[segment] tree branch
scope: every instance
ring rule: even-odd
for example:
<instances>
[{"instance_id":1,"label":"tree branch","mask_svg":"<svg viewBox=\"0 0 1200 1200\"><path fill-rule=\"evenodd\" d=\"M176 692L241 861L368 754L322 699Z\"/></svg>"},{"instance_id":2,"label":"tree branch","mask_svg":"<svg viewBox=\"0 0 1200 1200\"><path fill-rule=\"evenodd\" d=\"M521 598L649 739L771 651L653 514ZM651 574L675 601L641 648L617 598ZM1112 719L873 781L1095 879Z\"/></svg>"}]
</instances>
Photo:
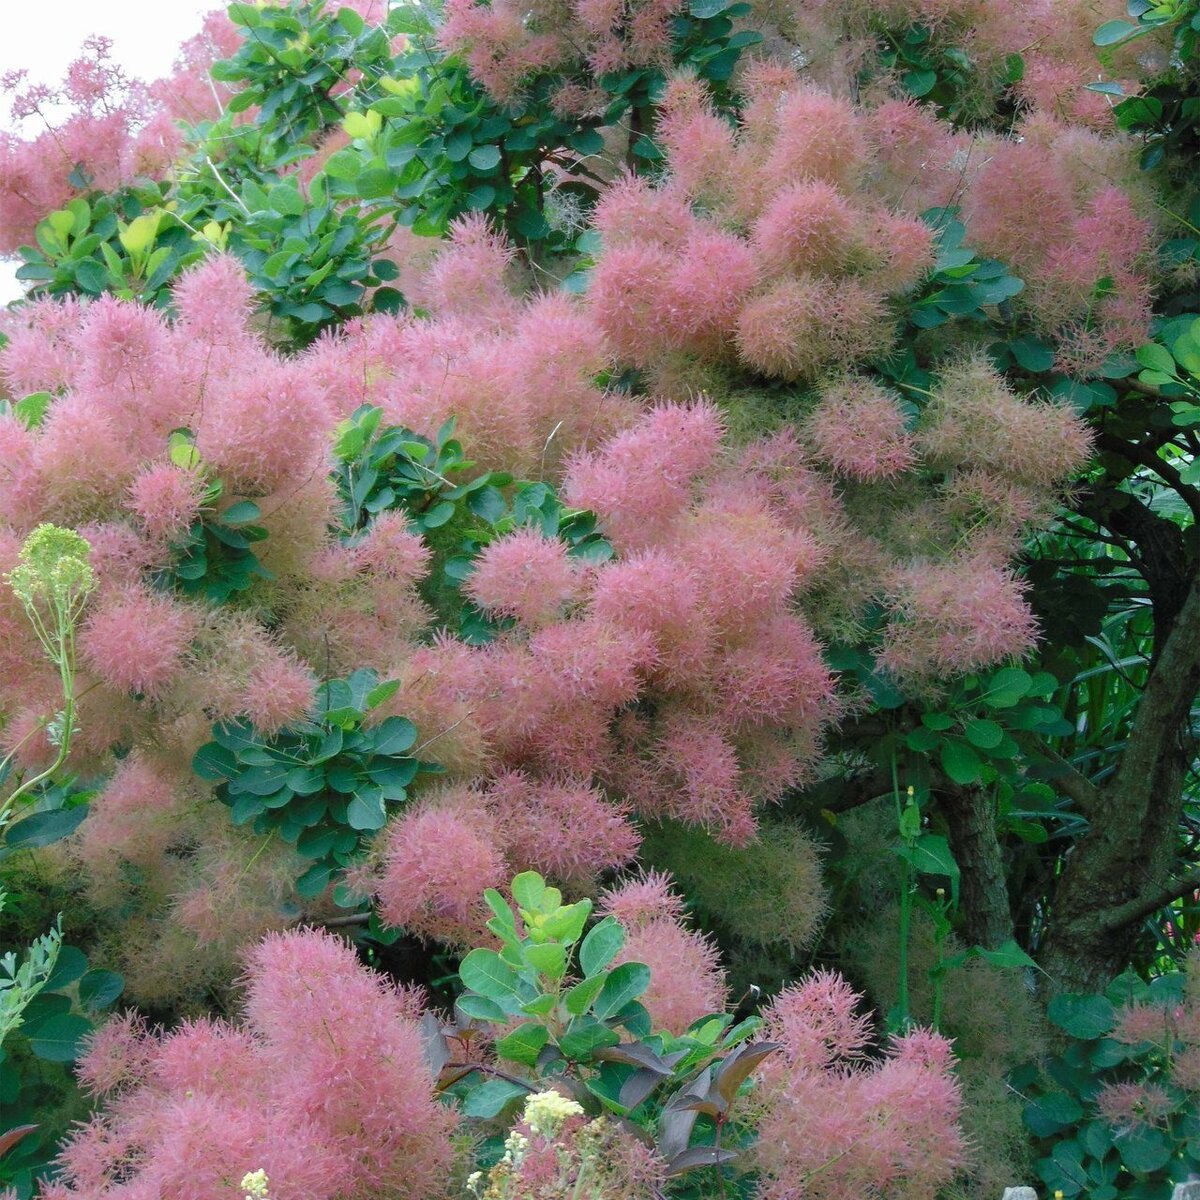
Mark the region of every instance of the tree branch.
<instances>
[{"instance_id":1,"label":"tree branch","mask_svg":"<svg viewBox=\"0 0 1200 1200\"><path fill-rule=\"evenodd\" d=\"M1053 764L1055 771L1048 781L1071 800L1084 815L1091 816L1099 810L1103 800L1103 792L1070 762L1042 740L1037 739L1036 752Z\"/></svg>"},{"instance_id":2,"label":"tree branch","mask_svg":"<svg viewBox=\"0 0 1200 1200\"><path fill-rule=\"evenodd\" d=\"M1183 482L1179 471L1164 459L1153 446L1128 441L1106 433L1100 433L1097 444L1103 449L1123 457L1156 473L1183 499L1196 519L1200 521L1200 495L1195 488Z\"/></svg>"},{"instance_id":3,"label":"tree branch","mask_svg":"<svg viewBox=\"0 0 1200 1200\"><path fill-rule=\"evenodd\" d=\"M1109 932L1113 932L1141 919L1149 916L1190 892L1200 889L1200 867L1190 872L1174 877L1163 884L1154 886L1133 899L1104 911L1101 920L1101 928Z\"/></svg>"},{"instance_id":4,"label":"tree branch","mask_svg":"<svg viewBox=\"0 0 1200 1200\"><path fill-rule=\"evenodd\" d=\"M1116 791L1143 789L1155 775L1155 767L1165 755L1178 751L1183 727L1200 685L1200 574L1194 573L1186 598L1148 676L1132 725L1113 786Z\"/></svg>"}]
</instances>

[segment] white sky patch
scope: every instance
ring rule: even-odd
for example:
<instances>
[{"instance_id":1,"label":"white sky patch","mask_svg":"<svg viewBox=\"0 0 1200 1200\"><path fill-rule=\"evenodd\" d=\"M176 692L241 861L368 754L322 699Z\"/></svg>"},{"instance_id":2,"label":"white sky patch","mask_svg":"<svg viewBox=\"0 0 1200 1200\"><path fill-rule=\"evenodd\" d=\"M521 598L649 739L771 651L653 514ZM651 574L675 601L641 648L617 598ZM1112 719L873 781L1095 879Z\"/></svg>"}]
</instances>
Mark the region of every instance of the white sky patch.
<instances>
[{"instance_id":1,"label":"white sky patch","mask_svg":"<svg viewBox=\"0 0 1200 1200\"><path fill-rule=\"evenodd\" d=\"M0 75L15 69L26 69L29 81L57 85L69 64L78 54L84 38L100 33L113 41L112 57L131 76L152 80L168 73L182 42L199 30L202 15L222 5L220 0L55 0L47 6L15 0L0 0ZM15 278L16 263L0 260L0 306L16 298L22 291ZM0 104L0 124L9 120L7 104Z\"/></svg>"}]
</instances>

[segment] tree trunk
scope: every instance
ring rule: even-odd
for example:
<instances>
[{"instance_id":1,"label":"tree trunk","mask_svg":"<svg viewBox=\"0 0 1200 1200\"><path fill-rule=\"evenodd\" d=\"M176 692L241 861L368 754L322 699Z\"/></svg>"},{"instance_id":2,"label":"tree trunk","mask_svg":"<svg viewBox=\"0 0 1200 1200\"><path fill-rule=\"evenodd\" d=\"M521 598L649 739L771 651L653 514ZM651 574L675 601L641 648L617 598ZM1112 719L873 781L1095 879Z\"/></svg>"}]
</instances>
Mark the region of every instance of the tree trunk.
<instances>
[{"instance_id":1,"label":"tree trunk","mask_svg":"<svg viewBox=\"0 0 1200 1200\"><path fill-rule=\"evenodd\" d=\"M1189 592L1150 672L1117 773L1109 784L1096 793L1095 810L1087 813L1092 828L1069 853L1053 896L1039 962L1047 974L1047 991L1098 992L1127 965L1142 920L1197 885L1194 874L1172 878L1186 775L1195 750L1190 732L1190 711L1200 686L1200 579L1193 577Z\"/></svg>"},{"instance_id":2,"label":"tree trunk","mask_svg":"<svg viewBox=\"0 0 1200 1200\"><path fill-rule=\"evenodd\" d=\"M1002 848L998 837L990 798L986 793L971 789L952 788L941 794L941 809L948 823L951 849L961 872L960 907L964 920L964 934L969 944L994 949L1013 938L1013 927Z\"/></svg>"}]
</instances>

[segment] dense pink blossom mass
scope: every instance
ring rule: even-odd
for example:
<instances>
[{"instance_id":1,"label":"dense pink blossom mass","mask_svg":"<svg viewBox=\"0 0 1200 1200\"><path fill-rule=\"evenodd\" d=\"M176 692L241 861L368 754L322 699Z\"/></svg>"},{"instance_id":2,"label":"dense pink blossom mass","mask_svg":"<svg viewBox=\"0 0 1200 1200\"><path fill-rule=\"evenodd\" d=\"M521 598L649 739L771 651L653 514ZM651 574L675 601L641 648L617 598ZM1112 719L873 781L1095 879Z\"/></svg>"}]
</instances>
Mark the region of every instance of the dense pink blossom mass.
<instances>
[{"instance_id":1,"label":"dense pink blossom mass","mask_svg":"<svg viewBox=\"0 0 1200 1200\"><path fill-rule=\"evenodd\" d=\"M150 1029L135 1015L114 1019L96 1034L79 1070L86 1088L108 1098L108 1108L72 1134L62 1152L63 1180L42 1191L47 1198L85 1197L91 1200L150 1200L155 1197L204 1200L234 1189L245 1174L265 1169L274 1191L301 1200L331 1200L342 1195L423 1200L445 1195L455 1115L436 1102L421 1050L420 1000L360 966L353 948L329 933L302 931L272 936L255 946L246 959L244 1025L201 1017L168 1032Z\"/></svg>"},{"instance_id":2,"label":"dense pink blossom mass","mask_svg":"<svg viewBox=\"0 0 1200 1200\"><path fill-rule=\"evenodd\" d=\"M38 429L0 417L9 463L0 483L7 520L6 559L39 519L71 519L90 540L101 585L79 636L84 682L79 764L103 770L115 746L143 745L142 771L160 776L173 808L203 841L215 835L201 783L179 772L218 720L244 716L269 733L304 715L318 677L370 666L401 686L377 715L404 714L458 782L398 818L382 837L380 893L388 918L434 937L466 938L479 927L478 884L527 865L582 882L636 852L632 815L696 821L734 844L753 838L757 811L806 778L843 703L822 658L822 643L849 633L874 601L894 616L883 632L882 662L913 682L1021 657L1036 628L1007 562L1028 522L1088 452L1088 437L1069 410L1020 398L989 368L972 358L947 363L923 416L911 430L900 398L852 374L825 377L818 405L797 429L731 446L722 409L704 399L647 406L596 390L592 365L620 352L605 286L583 301L517 298L503 286L509 251L469 221L434 263L427 292L448 304L448 315L360 320L296 357L279 357L252 330L247 286L230 259L215 256L179 282L176 320L110 297L75 306L39 301L14 314L0 367L14 385L60 392ZM569 504L594 510L617 556L597 566L566 556L564 543L520 528L490 543L466 586L480 608L513 620L511 630L482 647L439 634L418 588L430 569L429 550L398 513L382 514L352 547L334 538L337 498L327 475L335 425L363 402L379 404L387 419L430 436L450 417L480 463L519 472L546 466ZM201 503L196 474L169 461L167 434L191 427L204 470L224 483L220 506L253 497L268 535L260 555L270 574L247 605L220 609L148 587ZM145 882L162 897L147 926L201 935L216 971L244 926L231 912L229 938L205 896L239 859L256 859L245 886L289 869L287 852L224 829L205 856L166 854ZM25 740L54 684L13 612L4 616L13 665L2 686L14 716L3 735L25 763L49 753L44 737ZM137 813L105 788L88 823L88 855L140 858ZM148 971L141 937L128 942L131 987L155 994L166 972ZM659 193L628 181L616 190L631 219ZM646 362L674 353L644 325ZM969 495L1001 496L982 521ZM478 871L460 872L464 854L479 858ZM514 371L536 357L539 371Z\"/></svg>"}]
</instances>

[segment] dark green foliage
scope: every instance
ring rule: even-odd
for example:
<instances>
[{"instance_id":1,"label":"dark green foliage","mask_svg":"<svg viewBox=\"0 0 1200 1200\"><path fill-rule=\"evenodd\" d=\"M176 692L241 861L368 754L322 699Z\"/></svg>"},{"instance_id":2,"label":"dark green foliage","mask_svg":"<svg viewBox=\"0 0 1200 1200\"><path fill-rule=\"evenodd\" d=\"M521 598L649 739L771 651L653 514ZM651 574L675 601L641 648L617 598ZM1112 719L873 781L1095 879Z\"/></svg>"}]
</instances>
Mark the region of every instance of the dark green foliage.
<instances>
[{"instance_id":1,"label":"dark green foliage","mask_svg":"<svg viewBox=\"0 0 1200 1200\"><path fill-rule=\"evenodd\" d=\"M84 1041L114 1006L124 989L124 978L115 971L91 968L83 949L63 944L49 980L23 1011L23 1023L9 1034L0 1050L0 1131L10 1131L27 1125L35 1127L0 1157L0 1186L13 1188L20 1200L26 1200L34 1194L34 1181L48 1169L57 1151L57 1142L72 1119L86 1119L86 1108L71 1079L70 1068L79 1055ZM10 964L0 954L0 981L11 971Z\"/></svg>"},{"instance_id":2,"label":"dark green foliage","mask_svg":"<svg viewBox=\"0 0 1200 1200\"><path fill-rule=\"evenodd\" d=\"M382 409L363 405L344 423L335 446L336 467L334 477L343 505L343 527L351 536L365 529L376 514L398 508L406 511L412 531L426 536L444 557L427 590L428 599L453 623L464 638L474 644L490 640L505 623L492 621L462 597L460 589L474 568L475 557L493 540L520 527L536 527L548 538L561 538L569 547L569 553L588 562L604 562L614 554L611 544L599 533L594 513L566 508L546 482L515 481L509 472L484 472L460 483L455 479L474 467L453 435L454 421L447 422L431 440L398 426L381 426Z\"/></svg>"},{"instance_id":3,"label":"dark green foliage","mask_svg":"<svg viewBox=\"0 0 1200 1200\"><path fill-rule=\"evenodd\" d=\"M157 578L161 586L175 588L189 596L203 596L215 603L224 603L232 597L249 589L256 578L271 579L272 575L262 564L252 547L268 538L266 529L254 523L262 516L258 505L248 500L239 501L219 513L213 507L224 489L220 480L213 480L206 488L201 516L193 524L185 541L177 548L178 559Z\"/></svg>"},{"instance_id":4,"label":"dark green foliage","mask_svg":"<svg viewBox=\"0 0 1200 1200\"><path fill-rule=\"evenodd\" d=\"M230 807L234 824L251 826L260 835L275 834L313 864L296 882L301 895L318 896L343 868L354 862L396 805L403 804L419 771L435 770L409 754L417 740L416 726L402 717L390 716L376 723L366 721L369 714L397 691L398 683L379 682L374 672L365 669L322 684L317 691L317 707L310 721L289 727L271 738L244 721L214 726L213 739L198 751L191 767L200 778L217 783L217 796Z\"/></svg>"},{"instance_id":5,"label":"dark green foliage","mask_svg":"<svg viewBox=\"0 0 1200 1200\"><path fill-rule=\"evenodd\" d=\"M65 208L49 215L37 227L37 246L22 247L17 278L31 284L31 296L98 295L107 291L124 298L136 298L159 308L170 303L170 285L178 274L203 256L203 243L198 243L180 217L163 207L169 196L168 185L148 182L110 194L96 193L72 200Z\"/></svg>"},{"instance_id":6,"label":"dark green foliage","mask_svg":"<svg viewBox=\"0 0 1200 1200\"><path fill-rule=\"evenodd\" d=\"M1028 1098L1024 1120L1044 1155L1036 1165L1043 1185L1068 1197L1085 1196L1090 1200L1170 1200L1175 1183L1187 1179L1200 1168L1200 1116L1194 1095L1173 1078L1173 1062L1196 1040L1187 1027L1195 1002L1185 1000L1185 976L1178 972L1154 978L1149 984L1130 971L1115 980L1104 995L1060 994L1049 1003L1048 1017L1070 1040L1064 1050L1046 1061L1042 1075L1031 1069L1016 1074L1013 1084ZM1097 1097L1113 1086L1137 1088L1153 1096L1153 1112L1147 1119L1110 1123L1096 1109ZM1140 1043L1116 1038L1123 1007L1137 1005L1145 1014L1161 1013L1158 1031Z\"/></svg>"}]
</instances>

